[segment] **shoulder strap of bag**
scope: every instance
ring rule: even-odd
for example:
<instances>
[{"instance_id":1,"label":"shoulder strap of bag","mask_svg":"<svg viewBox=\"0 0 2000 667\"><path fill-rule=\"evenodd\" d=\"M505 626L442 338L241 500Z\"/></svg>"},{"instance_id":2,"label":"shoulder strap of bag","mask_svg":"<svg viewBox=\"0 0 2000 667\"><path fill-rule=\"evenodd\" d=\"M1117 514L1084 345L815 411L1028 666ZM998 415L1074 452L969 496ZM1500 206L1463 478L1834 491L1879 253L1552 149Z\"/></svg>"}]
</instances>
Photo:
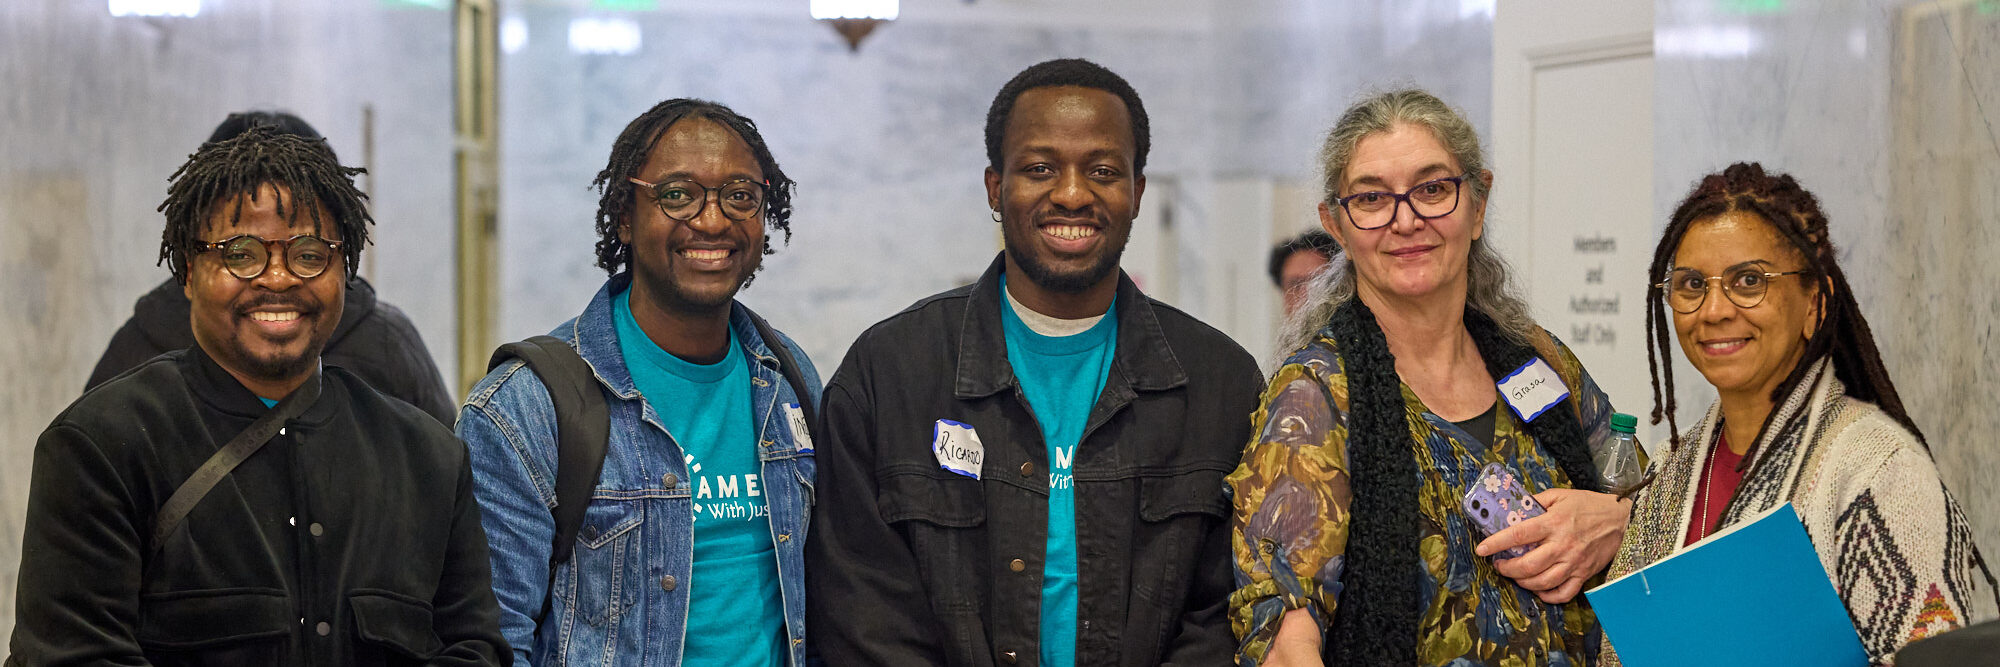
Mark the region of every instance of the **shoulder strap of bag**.
<instances>
[{"instance_id":1,"label":"shoulder strap of bag","mask_svg":"<svg viewBox=\"0 0 2000 667\"><path fill-rule=\"evenodd\" d=\"M556 505L551 511L555 526L550 559L551 577L555 566L569 560L592 492L596 486L606 454L609 431L608 411L592 369L567 342L552 336L543 335L504 345L494 351L488 369L496 368L511 359L521 358L542 381L552 401L557 423L557 466L555 484Z\"/></svg>"},{"instance_id":2,"label":"shoulder strap of bag","mask_svg":"<svg viewBox=\"0 0 2000 667\"><path fill-rule=\"evenodd\" d=\"M151 549L156 553L196 505L225 477L244 461L259 450L289 421L315 402L320 394L321 375L316 371L307 381L225 444L176 489L155 515Z\"/></svg>"},{"instance_id":3,"label":"shoulder strap of bag","mask_svg":"<svg viewBox=\"0 0 2000 667\"><path fill-rule=\"evenodd\" d=\"M746 307L744 310L767 347L778 360L781 374L800 399L800 405L807 425L816 425L816 410L813 404L818 397L819 387L809 387L803 378L797 362L783 341L764 319Z\"/></svg>"}]
</instances>

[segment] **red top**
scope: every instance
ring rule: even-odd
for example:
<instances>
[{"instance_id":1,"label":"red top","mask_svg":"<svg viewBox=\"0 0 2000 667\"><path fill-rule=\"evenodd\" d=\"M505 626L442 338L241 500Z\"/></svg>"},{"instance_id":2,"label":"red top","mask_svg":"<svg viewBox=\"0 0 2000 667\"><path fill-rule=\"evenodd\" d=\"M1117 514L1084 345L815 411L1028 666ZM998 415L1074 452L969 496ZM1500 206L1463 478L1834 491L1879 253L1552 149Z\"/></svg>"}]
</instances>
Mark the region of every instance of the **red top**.
<instances>
[{"instance_id":1,"label":"red top","mask_svg":"<svg viewBox=\"0 0 2000 667\"><path fill-rule=\"evenodd\" d=\"M1742 479L1742 473L1736 469L1743 456L1728 449L1726 435L1718 435L1707 459L1690 513L1691 520L1683 546L1690 545L1711 534Z\"/></svg>"}]
</instances>

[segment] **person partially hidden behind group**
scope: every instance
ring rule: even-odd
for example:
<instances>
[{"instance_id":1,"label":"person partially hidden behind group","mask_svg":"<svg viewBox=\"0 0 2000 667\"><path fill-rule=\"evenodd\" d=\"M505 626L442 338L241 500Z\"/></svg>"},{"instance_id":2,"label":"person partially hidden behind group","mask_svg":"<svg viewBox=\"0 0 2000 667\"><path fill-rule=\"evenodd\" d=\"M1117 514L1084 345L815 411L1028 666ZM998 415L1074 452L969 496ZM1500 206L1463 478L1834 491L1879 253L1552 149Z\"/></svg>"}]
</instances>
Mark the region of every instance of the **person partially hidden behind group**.
<instances>
[{"instance_id":1,"label":"person partially hidden behind group","mask_svg":"<svg viewBox=\"0 0 2000 667\"><path fill-rule=\"evenodd\" d=\"M1344 249L1334 268L1312 284L1308 307L1286 323L1284 344L1294 351L1268 383L1241 466L1226 479L1234 493L1236 590L1230 606L1240 665L1587 665L1595 661L1601 639L1595 617L1576 593L1615 554L1630 503L1601 492L1588 447L1609 437L1610 402L1570 352L1530 319L1527 306L1511 288L1505 264L1483 237L1492 178L1471 124L1441 100L1417 89L1371 96L1348 109L1330 132L1322 152L1325 197L1318 209L1322 225ZM1459 500L1484 480L1487 464L1500 464L1549 511L1478 544L1475 523ZM1547 409L1508 400L1498 384L1519 369L1535 369L1548 389L1559 382L1571 392L1539 395ZM1490 560L1497 539L1541 545L1507 561Z\"/></svg>"},{"instance_id":2,"label":"person partially hidden behind group","mask_svg":"<svg viewBox=\"0 0 2000 667\"><path fill-rule=\"evenodd\" d=\"M1626 539L1608 574L1614 577L1645 567L1716 531L1787 502L1794 504L1873 661L1887 662L1903 644L2000 615L1994 580L1973 541L1966 517L1940 480L1923 435L1903 406L1846 279L1817 199L1788 175L1772 174L1753 162L1704 176L1675 211L1651 261L1647 323L1655 402L1652 420L1674 422L1675 400L1668 345L1667 319L1682 352L1719 395L1696 426L1673 437L1673 449L1658 461L1656 482L1637 495Z\"/></svg>"}]
</instances>

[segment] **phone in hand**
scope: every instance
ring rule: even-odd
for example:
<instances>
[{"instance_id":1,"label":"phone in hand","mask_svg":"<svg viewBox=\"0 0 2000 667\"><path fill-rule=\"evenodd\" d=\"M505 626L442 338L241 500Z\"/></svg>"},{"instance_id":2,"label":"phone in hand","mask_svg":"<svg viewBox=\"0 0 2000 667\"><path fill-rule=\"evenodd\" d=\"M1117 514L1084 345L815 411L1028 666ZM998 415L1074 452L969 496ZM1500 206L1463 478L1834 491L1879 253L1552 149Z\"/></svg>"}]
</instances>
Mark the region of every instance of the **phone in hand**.
<instances>
[{"instance_id":1,"label":"phone in hand","mask_svg":"<svg viewBox=\"0 0 2000 667\"><path fill-rule=\"evenodd\" d=\"M1480 475L1462 499L1462 507L1470 521L1478 530L1482 539L1487 538L1510 526L1532 517L1542 515L1546 511L1527 491L1513 470L1501 463L1488 463L1482 470ZM1528 553L1535 545L1521 545L1492 555L1495 560L1511 559Z\"/></svg>"}]
</instances>

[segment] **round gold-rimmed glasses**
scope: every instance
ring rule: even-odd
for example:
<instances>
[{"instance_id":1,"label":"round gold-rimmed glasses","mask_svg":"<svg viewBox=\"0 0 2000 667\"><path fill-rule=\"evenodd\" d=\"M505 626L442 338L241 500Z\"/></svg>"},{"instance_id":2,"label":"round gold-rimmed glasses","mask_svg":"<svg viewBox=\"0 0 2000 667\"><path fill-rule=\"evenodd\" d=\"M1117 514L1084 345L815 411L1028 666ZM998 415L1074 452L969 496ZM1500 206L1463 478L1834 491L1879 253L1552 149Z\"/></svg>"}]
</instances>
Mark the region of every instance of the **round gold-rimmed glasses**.
<instances>
[{"instance_id":1,"label":"round gold-rimmed glasses","mask_svg":"<svg viewBox=\"0 0 2000 667\"><path fill-rule=\"evenodd\" d=\"M1663 292L1665 301L1674 311L1683 314L1692 314L1701 308L1709 291L1709 283L1717 282L1728 300L1740 308L1751 308L1759 305L1768 293L1771 280L1779 277L1808 274L1807 270L1798 270L1777 272L1765 271L1760 263L1748 262L1730 267L1721 275L1709 276L1689 267L1671 270L1666 281L1652 285Z\"/></svg>"},{"instance_id":2,"label":"round gold-rimmed glasses","mask_svg":"<svg viewBox=\"0 0 2000 667\"><path fill-rule=\"evenodd\" d=\"M323 273L335 260L342 242L327 240L312 234L299 234L286 239L265 239L246 233L214 242L201 243L196 246L196 253L217 252L225 268L233 275L245 280L254 279L263 273L269 265L270 245L277 244L284 255L287 269L294 275L302 279L310 279Z\"/></svg>"}]
</instances>

